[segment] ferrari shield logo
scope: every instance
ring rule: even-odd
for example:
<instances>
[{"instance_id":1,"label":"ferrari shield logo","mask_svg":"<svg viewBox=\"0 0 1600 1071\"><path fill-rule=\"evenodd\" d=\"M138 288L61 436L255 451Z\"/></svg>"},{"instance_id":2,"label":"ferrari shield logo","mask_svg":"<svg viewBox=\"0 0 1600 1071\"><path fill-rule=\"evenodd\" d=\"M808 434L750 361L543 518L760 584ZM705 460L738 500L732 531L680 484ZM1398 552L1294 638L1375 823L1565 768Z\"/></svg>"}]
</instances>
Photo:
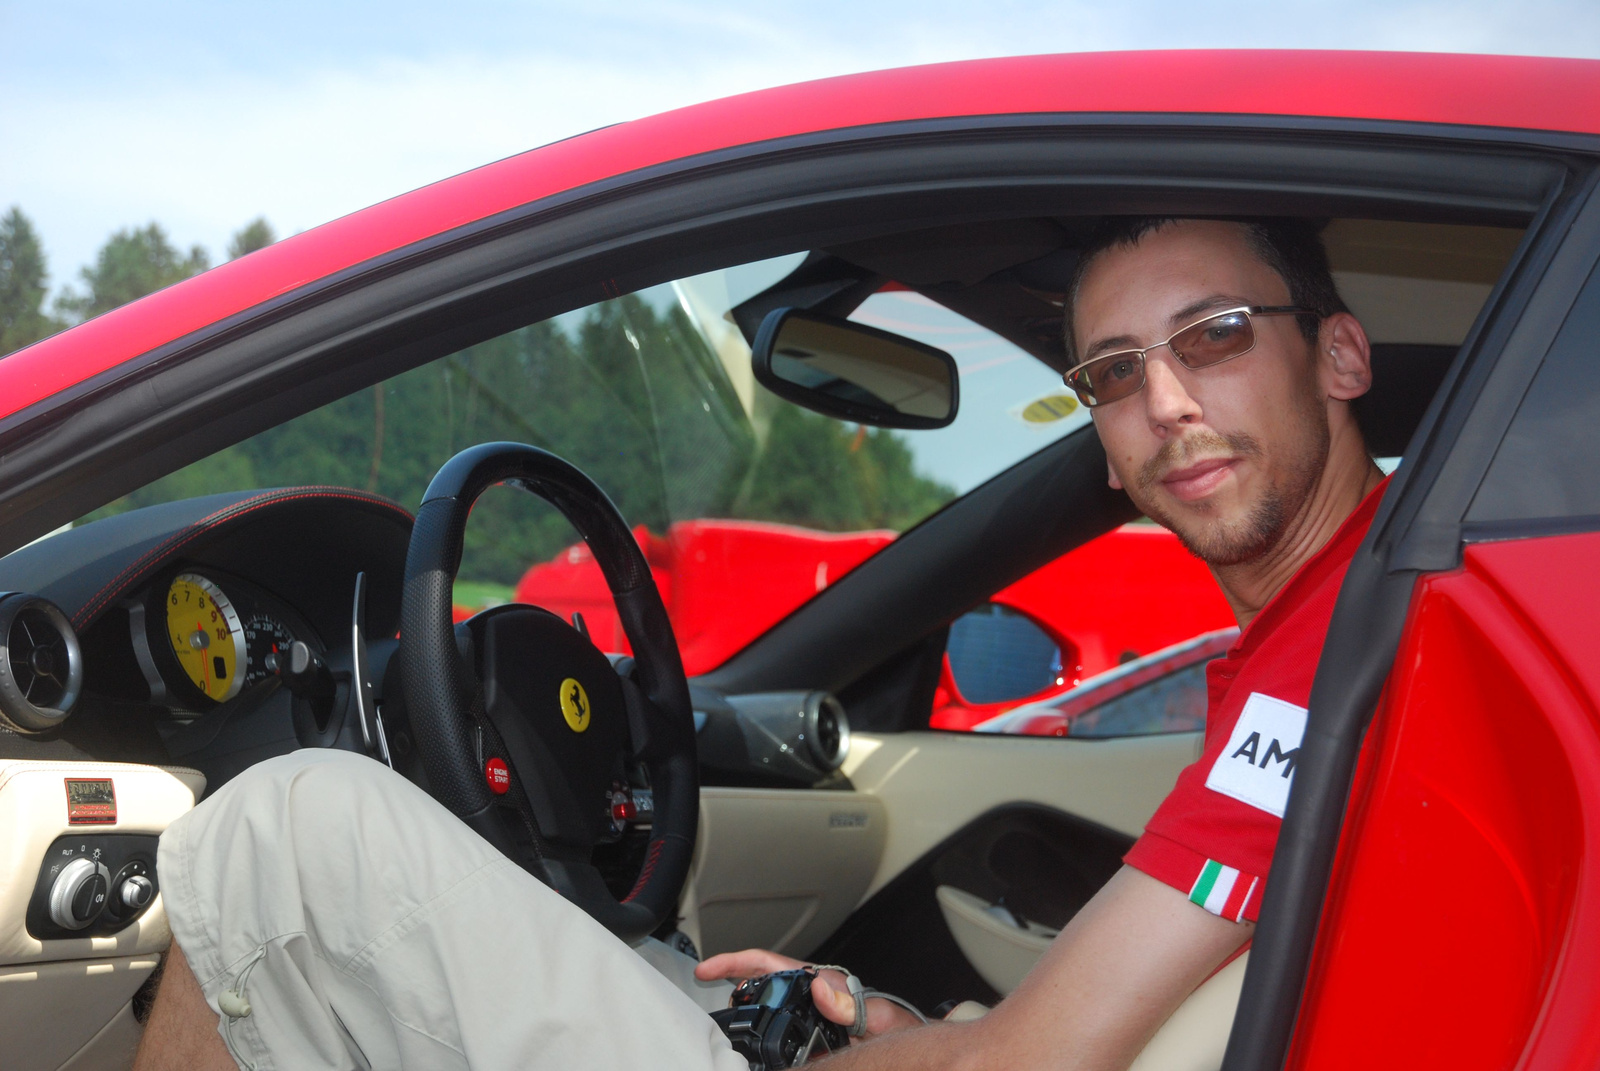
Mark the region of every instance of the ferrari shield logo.
<instances>
[{"instance_id":1,"label":"ferrari shield logo","mask_svg":"<svg viewBox=\"0 0 1600 1071\"><path fill-rule=\"evenodd\" d=\"M589 699L582 684L574 678L567 678L561 681L559 699L562 713L569 727L576 733L583 733L589 725L591 709Z\"/></svg>"}]
</instances>

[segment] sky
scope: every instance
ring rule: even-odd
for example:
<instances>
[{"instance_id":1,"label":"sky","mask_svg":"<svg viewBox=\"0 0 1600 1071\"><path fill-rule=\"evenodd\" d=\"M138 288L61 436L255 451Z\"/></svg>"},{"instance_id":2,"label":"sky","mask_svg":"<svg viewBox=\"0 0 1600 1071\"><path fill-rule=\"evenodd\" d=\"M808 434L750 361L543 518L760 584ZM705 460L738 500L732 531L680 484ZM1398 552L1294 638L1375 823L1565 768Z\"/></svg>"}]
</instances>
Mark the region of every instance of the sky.
<instances>
[{"instance_id":1,"label":"sky","mask_svg":"<svg viewBox=\"0 0 1600 1071\"><path fill-rule=\"evenodd\" d=\"M1125 0L1121 2L790 0L556 4L535 2L359 3L76 2L0 0L0 211L17 204L33 219L43 238L55 287L72 280L113 230L158 220L181 247L203 244L217 260L234 230L262 215L282 234L294 233L439 178L589 129L728 94L837 74L937 61L1044 52L1201 47L1360 48L1600 57L1600 2L1585 0L1415 2L1411 0Z\"/></svg>"}]
</instances>

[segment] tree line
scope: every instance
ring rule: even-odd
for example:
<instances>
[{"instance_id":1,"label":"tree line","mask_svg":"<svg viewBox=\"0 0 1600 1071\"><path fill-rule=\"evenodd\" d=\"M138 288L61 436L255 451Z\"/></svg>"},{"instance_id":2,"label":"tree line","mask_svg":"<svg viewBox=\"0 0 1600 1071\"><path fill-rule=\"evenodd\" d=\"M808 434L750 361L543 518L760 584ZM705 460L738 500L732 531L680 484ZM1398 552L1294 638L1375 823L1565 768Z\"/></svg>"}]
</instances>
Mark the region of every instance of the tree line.
<instances>
[{"instance_id":1,"label":"tree line","mask_svg":"<svg viewBox=\"0 0 1600 1071\"><path fill-rule=\"evenodd\" d=\"M740 400L725 370L679 303L626 295L569 315L518 329L405 372L245 440L109 503L88 519L204 493L307 483L339 484L374 491L415 509L432 474L455 452L478 441L513 440L544 447L578 465L605 489L630 523L663 535L674 521L697 518L736 518L783 522L832 531L907 527L954 497L954 490L917 472L907 442L893 432L841 424L760 392L752 409ZM44 255L29 220L14 207L0 224L0 353L208 268L205 249L177 250L157 224L117 232L47 311ZM468 527L461 576L473 580L512 585L533 561L544 560L577 538L562 516L527 493L496 487L481 500ZM231 259L272 243L272 228L260 218L237 232L226 251Z\"/></svg>"},{"instance_id":2,"label":"tree line","mask_svg":"<svg viewBox=\"0 0 1600 1071\"><path fill-rule=\"evenodd\" d=\"M46 255L31 219L14 205L0 219L0 357L62 330L208 269L212 265L209 253L197 244L185 252L176 248L160 224L152 222L141 228L125 228L114 233L100 249L94 262L81 268L76 286L70 285L48 306L49 274ZM231 260L275 242L275 232L264 218L256 218L233 235L226 251Z\"/></svg>"}]
</instances>

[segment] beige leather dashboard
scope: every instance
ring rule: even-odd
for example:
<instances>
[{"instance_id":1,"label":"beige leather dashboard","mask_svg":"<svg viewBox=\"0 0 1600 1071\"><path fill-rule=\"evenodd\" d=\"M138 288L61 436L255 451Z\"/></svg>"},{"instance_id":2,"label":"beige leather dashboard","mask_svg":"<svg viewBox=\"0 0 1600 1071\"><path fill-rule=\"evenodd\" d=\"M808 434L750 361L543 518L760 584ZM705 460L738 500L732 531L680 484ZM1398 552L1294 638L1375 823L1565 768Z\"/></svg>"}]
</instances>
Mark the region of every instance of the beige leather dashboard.
<instances>
[{"instance_id":1,"label":"beige leather dashboard","mask_svg":"<svg viewBox=\"0 0 1600 1071\"><path fill-rule=\"evenodd\" d=\"M59 837L74 834L161 833L169 823L193 807L204 786L204 776L190 769L99 762L6 760L0 763L0 863L0 965L39 961L160 952L170 939L159 894L134 924L116 935L41 942L28 934L24 924L26 908L49 847ZM86 826L70 825L64 784L67 779L111 779L115 792L117 821Z\"/></svg>"},{"instance_id":2,"label":"beige leather dashboard","mask_svg":"<svg viewBox=\"0 0 1600 1071\"><path fill-rule=\"evenodd\" d=\"M7 1071L49 1071L56 1068L126 1068L140 1029L129 1011L129 999L157 965L171 938L159 893L129 926L105 936L40 940L27 932L26 912L47 854L59 837L161 833L169 823L191 809L204 788L204 776L190 769L99 762L0 760L0 1053ZM110 781L113 787L115 820L76 826L69 821L68 780Z\"/></svg>"},{"instance_id":3,"label":"beige leather dashboard","mask_svg":"<svg viewBox=\"0 0 1600 1071\"><path fill-rule=\"evenodd\" d=\"M802 957L836 929L864 898L886 840L885 807L874 795L848 791L702 787L695 861L682 897L680 927L705 955L757 946Z\"/></svg>"}]
</instances>

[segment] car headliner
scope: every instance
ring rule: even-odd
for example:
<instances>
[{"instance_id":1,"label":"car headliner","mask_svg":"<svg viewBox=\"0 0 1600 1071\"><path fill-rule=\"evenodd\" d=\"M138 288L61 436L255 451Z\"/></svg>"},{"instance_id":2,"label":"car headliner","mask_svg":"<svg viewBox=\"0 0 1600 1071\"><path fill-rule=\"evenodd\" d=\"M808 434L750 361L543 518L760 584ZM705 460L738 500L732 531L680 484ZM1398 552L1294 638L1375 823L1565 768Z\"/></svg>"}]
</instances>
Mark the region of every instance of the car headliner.
<instances>
[{"instance_id":1,"label":"car headliner","mask_svg":"<svg viewBox=\"0 0 1600 1071\"><path fill-rule=\"evenodd\" d=\"M370 260L520 206L599 181L715 151L813 133L928 119L1072 113L1100 115L1254 115L1419 123L1600 134L1600 61L1408 53L1263 51L1178 51L1068 54L949 63L846 76L753 92L607 127L517 155L390 199L218 267L19 351L0 362L0 418L11 416L63 390L197 330Z\"/></svg>"}]
</instances>

